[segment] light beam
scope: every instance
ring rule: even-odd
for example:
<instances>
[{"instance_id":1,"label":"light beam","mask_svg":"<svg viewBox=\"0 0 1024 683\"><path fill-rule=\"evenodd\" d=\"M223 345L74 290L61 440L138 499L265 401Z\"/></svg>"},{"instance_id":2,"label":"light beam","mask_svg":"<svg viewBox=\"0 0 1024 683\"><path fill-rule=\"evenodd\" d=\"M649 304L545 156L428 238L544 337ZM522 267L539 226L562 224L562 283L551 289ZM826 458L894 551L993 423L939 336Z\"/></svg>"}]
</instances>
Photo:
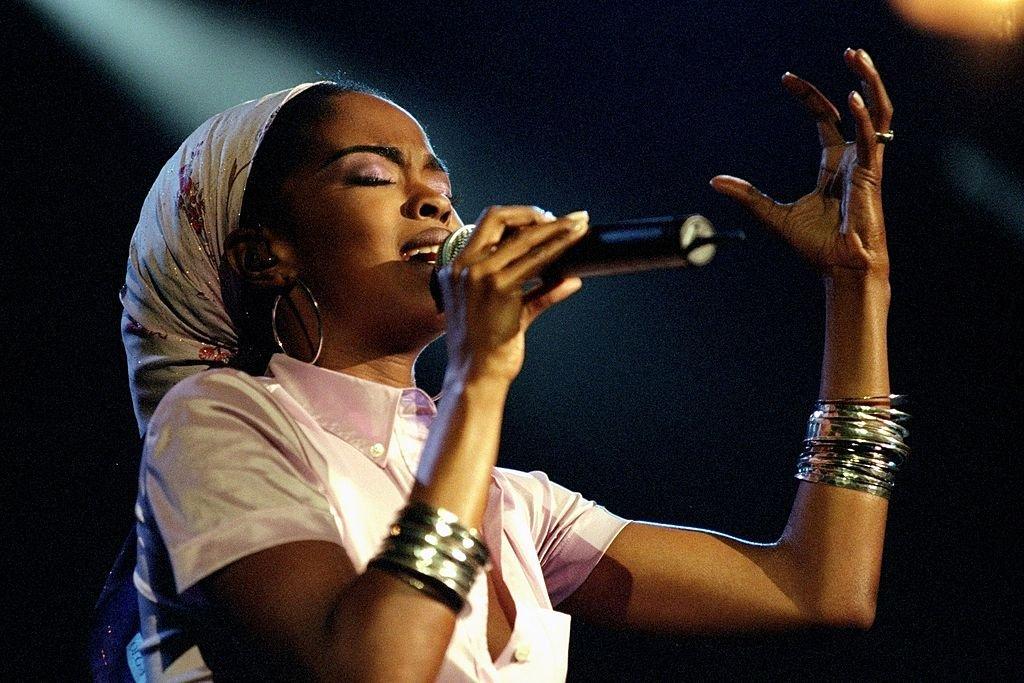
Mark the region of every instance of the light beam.
<instances>
[{"instance_id":1,"label":"light beam","mask_svg":"<svg viewBox=\"0 0 1024 683\"><path fill-rule=\"evenodd\" d=\"M306 81L319 80L318 68L333 74L338 59L333 55L319 55L299 47L302 41L208 6L177 0L27 0L29 4L54 25L70 43L77 45L111 76L121 90L138 101L168 126L170 132L182 138L209 116L238 103Z\"/></svg>"}]
</instances>

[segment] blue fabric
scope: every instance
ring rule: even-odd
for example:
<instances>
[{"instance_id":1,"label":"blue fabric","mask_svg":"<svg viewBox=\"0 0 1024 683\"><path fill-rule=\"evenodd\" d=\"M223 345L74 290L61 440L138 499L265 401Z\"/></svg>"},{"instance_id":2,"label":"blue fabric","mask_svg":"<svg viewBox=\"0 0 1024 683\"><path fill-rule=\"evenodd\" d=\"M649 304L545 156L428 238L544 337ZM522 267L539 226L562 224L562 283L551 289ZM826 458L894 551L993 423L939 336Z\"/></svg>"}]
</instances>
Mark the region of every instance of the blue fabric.
<instances>
[{"instance_id":1,"label":"blue fabric","mask_svg":"<svg viewBox=\"0 0 1024 683\"><path fill-rule=\"evenodd\" d=\"M137 593L133 583L133 575L136 557L136 533L134 523L107 578L95 608L93 626L90 636L89 654L93 680L102 683L134 683L136 679L133 675L127 649L129 644L139 631L140 625Z\"/></svg>"}]
</instances>

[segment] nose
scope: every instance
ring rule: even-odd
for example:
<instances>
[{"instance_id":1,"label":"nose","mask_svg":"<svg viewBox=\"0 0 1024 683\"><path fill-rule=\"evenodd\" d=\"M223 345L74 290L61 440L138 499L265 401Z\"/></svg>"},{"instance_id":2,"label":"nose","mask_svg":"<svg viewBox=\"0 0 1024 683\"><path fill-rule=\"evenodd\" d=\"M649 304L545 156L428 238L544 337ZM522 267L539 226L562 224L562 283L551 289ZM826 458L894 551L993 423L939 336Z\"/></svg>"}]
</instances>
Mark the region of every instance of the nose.
<instances>
[{"instance_id":1,"label":"nose","mask_svg":"<svg viewBox=\"0 0 1024 683\"><path fill-rule=\"evenodd\" d=\"M435 189L425 186L421 186L411 196L403 208L407 218L418 219L430 219L447 225L452 217L453 211L451 202L448 197Z\"/></svg>"}]
</instances>

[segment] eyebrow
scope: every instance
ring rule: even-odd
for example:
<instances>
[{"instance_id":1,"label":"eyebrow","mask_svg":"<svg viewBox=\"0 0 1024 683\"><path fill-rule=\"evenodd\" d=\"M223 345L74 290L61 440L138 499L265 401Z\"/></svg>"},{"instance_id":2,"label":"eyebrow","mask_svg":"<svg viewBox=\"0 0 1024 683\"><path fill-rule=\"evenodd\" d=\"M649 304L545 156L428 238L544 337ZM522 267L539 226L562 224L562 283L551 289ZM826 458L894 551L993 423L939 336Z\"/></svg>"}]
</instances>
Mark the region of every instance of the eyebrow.
<instances>
[{"instance_id":1,"label":"eyebrow","mask_svg":"<svg viewBox=\"0 0 1024 683\"><path fill-rule=\"evenodd\" d=\"M402 151L396 147L375 145L353 145L334 152L326 159L320 168L325 168L344 156L349 154L363 152L376 154L400 166L407 166L407 160ZM444 161L433 154L429 154L423 168L449 173L448 168Z\"/></svg>"}]
</instances>

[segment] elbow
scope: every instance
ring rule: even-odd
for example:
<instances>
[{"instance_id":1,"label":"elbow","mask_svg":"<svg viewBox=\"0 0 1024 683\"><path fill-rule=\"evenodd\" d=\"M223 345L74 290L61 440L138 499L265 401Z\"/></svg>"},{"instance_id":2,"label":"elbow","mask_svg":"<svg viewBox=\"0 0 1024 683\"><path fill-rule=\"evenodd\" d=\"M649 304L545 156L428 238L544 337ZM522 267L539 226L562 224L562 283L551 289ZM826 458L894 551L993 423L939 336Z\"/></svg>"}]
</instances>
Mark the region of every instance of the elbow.
<instances>
[{"instance_id":1,"label":"elbow","mask_svg":"<svg viewBox=\"0 0 1024 683\"><path fill-rule=\"evenodd\" d=\"M821 609L817 610L816 620L820 625L832 628L859 630L868 630L873 626L876 615L876 601L872 599L859 599L849 595L846 599L831 601Z\"/></svg>"}]
</instances>

